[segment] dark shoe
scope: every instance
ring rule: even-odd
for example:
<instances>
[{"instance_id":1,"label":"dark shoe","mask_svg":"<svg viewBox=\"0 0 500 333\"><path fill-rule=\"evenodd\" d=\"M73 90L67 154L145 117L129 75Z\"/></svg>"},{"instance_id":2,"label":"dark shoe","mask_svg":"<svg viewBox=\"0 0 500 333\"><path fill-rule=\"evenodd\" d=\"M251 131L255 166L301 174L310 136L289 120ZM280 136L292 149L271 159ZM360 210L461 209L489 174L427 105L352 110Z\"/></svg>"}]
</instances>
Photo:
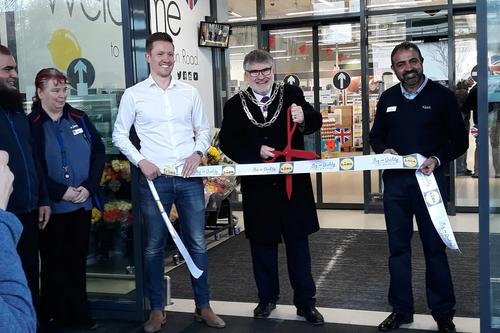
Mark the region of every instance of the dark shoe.
<instances>
[{"instance_id":1,"label":"dark shoe","mask_svg":"<svg viewBox=\"0 0 500 333\"><path fill-rule=\"evenodd\" d=\"M468 169L464 171L457 171L457 176L470 176L474 173L470 170Z\"/></svg>"},{"instance_id":2,"label":"dark shoe","mask_svg":"<svg viewBox=\"0 0 500 333\"><path fill-rule=\"evenodd\" d=\"M297 315L298 315L305 318L308 323L314 325L323 325L324 323L324 319L323 317L318 311L315 307L304 307L306 308L298 309L297 311Z\"/></svg>"},{"instance_id":3,"label":"dark shoe","mask_svg":"<svg viewBox=\"0 0 500 333\"><path fill-rule=\"evenodd\" d=\"M78 326L82 329L85 330L94 330L98 328L99 326L92 317L87 317L80 322Z\"/></svg>"},{"instance_id":4,"label":"dark shoe","mask_svg":"<svg viewBox=\"0 0 500 333\"><path fill-rule=\"evenodd\" d=\"M258 306L254 309L254 318L257 319L269 318L271 312L276 308L276 303L273 303L259 302Z\"/></svg>"},{"instance_id":5,"label":"dark shoe","mask_svg":"<svg viewBox=\"0 0 500 333\"><path fill-rule=\"evenodd\" d=\"M400 314L394 313L393 311L377 328L381 331L389 331L398 329L401 325L406 324L412 323L413 321L413 316L407 316Z\"/></svg>"},{"instance_id":6,"label":"dark shoe","mask_svg":"<svg viewBox=\"0 0 500 333\"><path fill-rule=\"evenodd\" d=\"M474 173L470 176L473 178L478 178L478 174L476 173Z\"/></svg>"},{"instance_id":7,"label":"dark shoe","mask_svg":"<svg viewBox=\"0 0 500 333\"><path fill-rule=\"evenodd\" d=\"M52 318L46 322L41 322L40 329L39 331L42 333L57 333L61 332L65 325L64 326L64 321L59 319Z\"/></svg>"},{"instance_id":8,"label":"dark shoe","mask_svg":"<svg viewBox=\"0 0 500 333\"><path fill-rule=\"evenodd\" d=\"M452 319L448 318L440 318L436 320L438 327L438 333L456 333L455 325L454 324Z\"/></svg>"}]
</instances>

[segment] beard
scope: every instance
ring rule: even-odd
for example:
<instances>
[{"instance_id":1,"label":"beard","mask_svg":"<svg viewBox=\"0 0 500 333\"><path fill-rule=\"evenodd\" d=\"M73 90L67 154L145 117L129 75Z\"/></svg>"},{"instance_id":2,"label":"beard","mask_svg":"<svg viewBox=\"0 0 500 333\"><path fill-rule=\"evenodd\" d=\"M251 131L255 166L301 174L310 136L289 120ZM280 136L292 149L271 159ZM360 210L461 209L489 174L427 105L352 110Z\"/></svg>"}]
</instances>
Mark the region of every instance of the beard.
<instances>
[{"instance_id":1,"label":"beard","mask_svg":"<svg viewBox=\"0 0 500 333\"><path fill-rule=\"evenodd\" d=\"M404 74L414 74L414 76L412 77L407 77L407 75L403 75L402 80L400 81L402 81L404 85L412 86L416 84L421 80L422 76L422 74L415 70L413 70Z\"/></svg>"},{"instance_id":2,"label":"beard","mask_svg":"<svg viewBox=\"0 0 500 333\"><path fill-rule=\"evenodd\" d=\"M23 112L23 96L16 88L10 87L1 82L0 83L0 107L6 111L17 112Z\"/></svg>"}]
</instances>

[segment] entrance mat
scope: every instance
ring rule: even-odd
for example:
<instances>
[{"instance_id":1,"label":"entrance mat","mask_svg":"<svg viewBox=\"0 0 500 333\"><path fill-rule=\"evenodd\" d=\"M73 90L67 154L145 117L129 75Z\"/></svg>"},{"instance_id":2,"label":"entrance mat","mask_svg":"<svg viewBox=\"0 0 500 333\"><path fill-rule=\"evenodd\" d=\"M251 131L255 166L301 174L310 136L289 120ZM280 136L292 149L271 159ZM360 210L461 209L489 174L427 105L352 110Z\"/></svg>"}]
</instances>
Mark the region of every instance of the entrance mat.
<instances>
[{"instance_id":1,"label":"entrance mat","mask_svg":"<svg viewBox=\"0 0 500 333\"><path fill-rule=\"evenodd\" d=\"M388 263L389 251L386 231L379 230L322 229L309 237L312 262L312 271L317 287L316 306L320 307L392 312L387 300L389 282ZM234 302L258 302L257 292L254 281L248 240L242 232L208 251L208 270L211 293L211 300ZM479 318L479 274L478 233L454 233L462 254L448 251L448 258L451 268L457 302L455 315L459 317ZM414 232L412 243L413 287L416 314L431 314L426 302L425 285L425 266L423 252L418 232ZM182 265L167 273L171 279L172 298L189 299L193 298L189 274L186 265ZM293 292L288 279L284 244L279 247L280 298L278 304L293 305Z\"/></svg>"}]
</instances>

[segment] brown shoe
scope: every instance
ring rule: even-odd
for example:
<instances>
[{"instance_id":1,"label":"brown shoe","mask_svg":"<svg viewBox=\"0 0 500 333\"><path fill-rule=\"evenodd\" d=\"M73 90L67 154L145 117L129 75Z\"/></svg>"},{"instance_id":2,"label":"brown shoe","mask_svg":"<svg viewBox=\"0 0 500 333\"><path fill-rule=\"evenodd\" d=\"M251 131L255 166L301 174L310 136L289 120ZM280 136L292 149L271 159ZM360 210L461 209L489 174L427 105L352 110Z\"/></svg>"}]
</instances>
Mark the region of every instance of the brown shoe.
<instances>
[{"instance_id":1,"label":"brown shoe","mask_svg":"<svg viewBox=\"0 0 500 333\"><path fill-rule=\"evenodd\" d=\"M205 306L207 307L200 308L196 308L195 310L194 317L195 321L202 322L204 322L207 326L215 328L222 328L226 327L226 325L224 321L214 313L210 306Z\"/></svg>"},{"instance_id":2,"label":"brown shoe","mask_svg":"<svg viewBox=\"0 0 500 333\"><path fill-rule=\"evenodd\" d=\"M151 311L151 313L148 321L145 323L144 327L144 331L148 333L153 333L161 331L162 325L165 324L166 320L166 315L163 311L155 310L156 311Z\"/></svg>"}]
</instances>

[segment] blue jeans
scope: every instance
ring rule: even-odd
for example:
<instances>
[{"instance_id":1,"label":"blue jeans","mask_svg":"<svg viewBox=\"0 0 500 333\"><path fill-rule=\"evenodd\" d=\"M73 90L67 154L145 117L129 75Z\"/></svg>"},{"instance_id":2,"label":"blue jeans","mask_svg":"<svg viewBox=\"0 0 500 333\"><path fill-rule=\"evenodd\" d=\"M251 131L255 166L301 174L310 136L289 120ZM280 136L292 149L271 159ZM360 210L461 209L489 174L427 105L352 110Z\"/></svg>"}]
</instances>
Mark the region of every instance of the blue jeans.
<instances>
[{"instance_id":1,"label":"blue jeans","mask_svg":"<svg viewBox=\"0 0 500 333\"><path fill-rule=\"evenodd\" d=\"M204 272L197 280L191 275L191 282L194 293L195 303L198 308L208 306L210 296L207 275L208 264L205 237L205 208L203 183L201 178L159 177L153 181L165 211L169 214L173 203L175 203L181 224L181 231L180 235L188 251L197 267ZM164 310L164 252L168 235L168 230L150 191L146 178L141 175L140 186L141 207L147 234L145 253L145 266L149 290L150 305L152 310Z\"/></svg>"}]
</instances>

